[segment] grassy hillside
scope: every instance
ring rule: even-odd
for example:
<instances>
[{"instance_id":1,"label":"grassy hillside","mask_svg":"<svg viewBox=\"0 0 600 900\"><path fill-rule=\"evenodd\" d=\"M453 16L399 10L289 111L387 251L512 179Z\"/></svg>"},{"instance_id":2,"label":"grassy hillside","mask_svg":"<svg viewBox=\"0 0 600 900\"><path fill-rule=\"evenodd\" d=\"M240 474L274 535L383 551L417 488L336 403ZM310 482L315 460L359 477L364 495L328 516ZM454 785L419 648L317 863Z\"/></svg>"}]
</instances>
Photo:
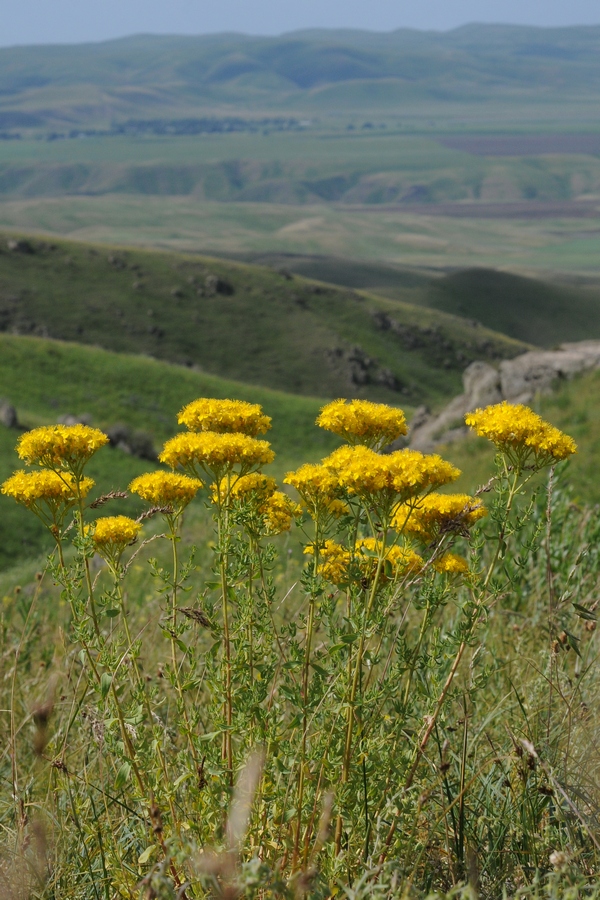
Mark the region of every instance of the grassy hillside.
<instances>
[{"instance_id":1,"label":"grassy hillside","mask_svg":"<svg viewBox=\"0 0 600 900\"><path fill-rule=\"evenodd\" d=\"M293 396L225 380L183 367L156 361L146 357L112 353L99 349L37 338L0 334L0 396L9 398L17 409L20 421L28 427L52 423L65 414L90 416L94 425L105 428L120 422L149 432L157 448L177 430L176 415L182 405L199 396L233 397L261 403L274 421L269 436L277 455L273 470L278 476L304 459L318 459L336 444L333 438L313 425L322 401L313 398ZM0 500L0 569L19 559L34 554L47 546L46 534L35 518L3 496ZM100 493L112 489L123 489L131 478L152 467L149 463L116 450L106 448L90 462L89 473L96 479ZM0 481L21 465L13 450L20 432L0 426ZM121 512L133 512L140 504L124 501L118 505Z\"/></svg>"},{"instance_id":2,"label":"grassy hillside","mask_svg":"<svg viewBox=\"0 0 600 900\"><path fill-rule=\"evenodd\" d=\"M532 144L530 134L483 139L466 132L454 147L438 135L408 135L390 118L374 127L341 128L320 122L304 129L282 132L263 129L256 133L131 135L48 141L36 139L0 140L0 196L13 199L41 196L126 194L156 196L189 196L205 201L295 203L336 202L373 205L400 204L409 208L459 202L480 205L499 202L560 203L597 196L600 189L600 135L539 135Z\"/></svg>"},{"instance_id":3,"label":"grassy hillside","mask_svg":"<svg viewBox=\"0 0 600 900\"><path fill-rule=\"evenodd\" d=\"M245 105L245 116L250 111L295 106L300 110L380 108L401 102L417 104L504 98L519 103L535 98L538 103L556 103L557 96L578 98L594 96L600 87L598 60L600 29L587 27L555 29L483 25L472 25L444 33L401 30L387 34L355 31L309 31L268 38L228 34L193 37L139 36L97 44L7 48L0 51L0 88L2 95L0 127L7 129L86 125L93 124L108 128L134 117L139 122L164 121L167 108L171 119L192 116L205 109L228 111Z\"/></svg>"},{"instance_id":4,"label":"grassy hillside","mask_svg":"<svg viewBox=\"0 0 600 900\"><path fill-rule=\"evenodd\" d=\"M577 277L534 278L486 268L469 268L442 275L423 268L395 266L381 262L350 260L335 257L267 253L243 255L245 259L274 267L285 267L291 272L356 289L362 289L413 304L435 309L480 322L487 327L522 341L548 347L566 341L574 341L600 337L600 284L598 279Z\"/></svg>"},{"instance_id":5,"label":"grassy hillside","mask_svg":"<svg viewBox=\"0 0 600 900\"><path fill-rule=\"evenodd\" d=\"M39 240L9 235L0 247L0 331L57 338L100 346L120 352L135 352L202 369L219 376L300 394L327 396L361 396L402 403L437 402L460 389L460 373L473 358L497 359L517 355L525 345L456 317L383 298L356 293L266 269L201 257ZM11 239L19 249L8 249Z\"/></svg>"}]
</instances>

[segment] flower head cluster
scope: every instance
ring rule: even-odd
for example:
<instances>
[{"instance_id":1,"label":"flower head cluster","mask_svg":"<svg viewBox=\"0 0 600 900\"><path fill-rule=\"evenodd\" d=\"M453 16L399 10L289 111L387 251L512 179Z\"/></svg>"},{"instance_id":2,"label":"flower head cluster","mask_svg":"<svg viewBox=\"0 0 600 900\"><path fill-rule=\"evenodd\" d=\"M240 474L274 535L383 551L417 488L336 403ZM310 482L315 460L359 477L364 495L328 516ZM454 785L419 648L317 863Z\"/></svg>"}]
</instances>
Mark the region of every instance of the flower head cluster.
<instances>
[{"instance_id":1,"label":"flower head cluster","mask_svg":"<svg viewBox=\"0 0 600 900\"><path fill-rule=\"evenodd\" d=\"M270 496L276 489L276 479L259 472L253 472L236 478L222 478L218 486L213 483L212 490L213 502L219 502L219 497L224 497L228 495L231 500L243 500L249 498L259 500Z\"/></svg>"},{"instance_id":2,"label":"flower head cluster","mask_svg":"<svg viewBox=\"0 0 600 900\"><path fill-rule=\"evenodd\" d=\"M271 418L263 414L262 409L260 405L238 400L201 398L192 402L183 408L179 414L178 419L179 424L183 424L192 432L240 433L255 437L259 434L263 434L271 428Z\"/></svg>"},{"instance_id":3,"label":"flower head cluster","mask_svg":"<svg viewBox=\"0 0 600 900\"><path fill-rule=\"evenodd\" d=\"M487 511L481 502L466 494L448 494L432 493L420 499L416 505L409 503L402 504L395 513L392 523L397 531L414 535L427 542L444 533L465 533L477 521L486 515Z\"/></svg>"},{"instance_id":4,"label":"flower head cluster","mask_svg":"<svg viewBox=\"0 0 600 900\"><path fill-rule=\"evenodd\" d=\"M341 436L350 444L359 444L371 447L380 447L407 433L406 419L402 410L364 400L336 400L323 407L316 421L319 426Z\"/></svg>"},{"instance_id":5,"label":"flower head cluster","mask_svg":"<svg viewBox=\"0 0 600 900\"><path fill-rule=\"evenodd\" d=\"M129 490L137 494L143 499L157 506L171 508L175 512L179 512L189 504L203 484L201 480L185 475L159 470L139 476L134 479L129 486Z\"/></svg>"},{"instance_id":6,"label":"flower head cluster","mask_svg":"<svg viewBox=\"0 0 600 900\"><path fill-rule=\"evenodd\" d=\"M79 486L71 473L60 474L50 470L27 472L21 470L14 473L0 488L2 493L13 498L33 511L48 524L59 525L62 521L66 512L78 501L78 489L81 497L85 497L94 485L94 481L89 478L80 479Z\"/></svg>"},{"instance_id":7,"label":"flower head cluster","mask_svg":"<svg viewBox=\"0 0 600 900\"><path fill-rule=\"evenodd\" d=\"M541 466L562 460L576 452L577 448L573 439L555 427L548 423L526 406L519 404L511 404L504 402L467 414L465 421L480 436L488 438L503 452L520 455L522 462L533 454L537 466Z\"/></svg>"},{"instance_id":8,"label":"flower head cluster","mask_svg":"<svg viewBox=\"0 0 600 900\"><path fill-rule=\"evenodd\" d=\"M352 559L352 554L340 544L333 540L327 540L320 548L317 571L324 579L332 584L338 585L347 583L350 576L350 570ZM303 552L309 555L314 555L315 549L313 544L307 544Z\"/></svg>"},{"instance_id":9,"label":"flower head cluster","mask_svg":"<svg viewBox=\"0 0 600 900\"><path fill-rule=\"evenodd\" d=\"M334 473L339 483L350 495L354 494L384 507L389 508L434 487L439 487L456 479L461 472L436 454L424 455L417 451L405 449L386 455L381 455L366 447L340 447L323 461L324 466Z\"/></svg>"},{"instance_id":10,"label":"flower head cluster","mask_svg":"<svg viewBox=\"0 0 600 900\"><path fill-rule=\"evenodd\" d=\"M360 555L360 564L365 576L371 579L375 576L379 557L383 549L383 559L384 567L381 575L383 582L391 577L393 579L406 574L417 574L423 567L424 561L418 554L407 548L396 545L389 546L384 549L381 542L374 537L360 539L357 543L357 549Z\"/></svg>"},{"instance_id":11,"label":"flower head cluster","mask_svg":"<svg viewBox=\"0 0 600 900\"><path fill-rule=\"evenodd\" d=\"M350 511L347 505L339 496L341 490L335 473L324 465L318 464L304 464L297 471L287 473L283 482L292 486L297 490L303 504L314 518L322 517L336 520Z\"/></svg>"},{"instance_id":12,"label":"flower head cluster","mask_svg":"<svg viewBox=\"0 0 600 900\"><path fill-rule=\"evenodd\" d=\"M469 574L469 566L467 560L462 556L452 553L446 553L434 562L434 567L439 573L454 574Z\"/></svg>"},{"instance_id":13,"label":"flower head cluster","mask_svg":"<svg viewBox=\"0 0 600 900\"><path fill-rule=\"evenodd\" d=\"M317 572L326 580L333 584L340 585L346 584L353 580L360 580L363 586L372 583L377 571L380 556L383 550L381 542L371 537L357 540L354 554L336 541L327 540L320 548ZM409 549L395 545L385 548L382 559L383 565L380 569L378 584L383 587L388 581L408 574L417 573L423 568L424 562L420 555ZM308 544L304 550L305 554L315 555L314 544Z\"/></svg>"},{"instance_id":14,"label":"flower head cluster","mask_svg":"<svg viewBox=\"0 0 600 900\"><path fill-rule=\"evenodd\" d=\"M85 463L99 449L108 443L109 439L101 430L84 425L79 424L71 426L58 425L39 427L20 436L16 449L20 458L30 464L37 464L50 469L66 468L79 476Z\"/></svg>"},{"instance_id":15,"label":"flower head cluster","mask_svg":"<svg viewBox=\"0 0 600 900\"><path fill-rule=\"evenodd\" d=\"M195 433L188 432L176 436L167 441L159 457L160 461L174 468L180 467L195 476L198 469L202 469L220 480L226 472L233 470L235 466L239 466L242 474L273 461L274 455L267 441L256 439L244 434L217 433L213 432Z\"/></svg>"},{"instance_id":16,"label":"flower head cluster","mask_svg":"<svg viewBox=\"0 0 600 900\"><path fill-rule=\"evenodd\" d=\"M289 498L283 491L275 491L259 506L259 512L264 517L265 529L267 534L274 535L290 530L293 521L299 517L302 511L300 506Z\"/></svg>"},{"instance_id":17,"label":"flower head cluster","mask_svg":"<svg viewBox=\"0 0 600 900\"><path fill-rule=\"evenodd\" d=\"M125 548L136 540L142 527L140 523L126 516L118 515L109 517L102 517L96 520L93 532L93 541L96 551L110 562L117 563Z\"/></svg>"}]
</instances>

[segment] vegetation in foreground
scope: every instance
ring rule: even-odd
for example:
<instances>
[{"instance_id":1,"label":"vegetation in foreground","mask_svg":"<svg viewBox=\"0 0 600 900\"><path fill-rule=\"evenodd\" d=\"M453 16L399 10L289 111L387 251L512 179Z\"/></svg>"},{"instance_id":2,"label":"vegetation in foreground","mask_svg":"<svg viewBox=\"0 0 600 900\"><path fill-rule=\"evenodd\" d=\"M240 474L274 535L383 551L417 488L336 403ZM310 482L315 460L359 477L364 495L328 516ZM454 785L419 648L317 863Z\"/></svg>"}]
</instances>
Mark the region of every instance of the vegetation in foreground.
<instances>
[{"instance_id":1,"label":"vegetation in foreground","mask_svg":"<svg viewBox=\"0 0 600 900\"><path fill-rule=\"evenodd\" d=\"M259 406L238 401L198 400L183 408L178 421L188 429L167 441L160 459L173 469L140 476L129 487L148 506L137 520L116 514L89 521L87 463L107 443L103 432L85 425L43 427L22 435L17 452L30 469L5 481L2 490L46 520L57 550L34 584L6 594L3 619L5 784L1 816L7 840L1 873L7 888L27 897L324 896L403 896L466 891L467 896L591 896L596 894L598 763L593 737L598 708L595 638L599 515L572 505L557 481L557 464L575 451L573 440L526 408L500 404L467 416L468 424L497 447L496 472L476 495L437 493L459 473L442 458L405 450L383 456L377 451L407 429L401 410L361 401L330 403L317 422L344 442L319 464L303 465L284 479L302 501L299 507L263 470L274 456L263 435L271 423ZM214 518L213 561L197 565L181 524L185 510L201 489ZM295 519L302 535L305 566L288 556L285 536ZM544 471L549 474L543 488L530 489Z\"/></svg>"}]
</instances>

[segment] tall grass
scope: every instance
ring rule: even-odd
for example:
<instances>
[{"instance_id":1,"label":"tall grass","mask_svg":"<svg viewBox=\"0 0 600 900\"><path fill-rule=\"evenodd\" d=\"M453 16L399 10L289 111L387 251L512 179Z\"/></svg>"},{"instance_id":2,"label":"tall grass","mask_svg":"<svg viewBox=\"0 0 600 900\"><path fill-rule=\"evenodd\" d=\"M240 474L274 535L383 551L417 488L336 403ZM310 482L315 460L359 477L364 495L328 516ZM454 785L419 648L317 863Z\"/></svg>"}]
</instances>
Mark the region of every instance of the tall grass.
<instances>
[{"instance_id":1,"label":"tall grass","mask_svg":"<svg viewBox=\"0 0 600 900\"><path fill-rule=\"evenodd\" d=\"M491 478L472 499L430 492L455 474L449 463L405 451L389 456L377 454L384 431L343 431L351 446L287 477L305 507L302 515L286 497L276 501L269 479L253 475L269 454L247 434L190 432L183 443L167 446L166 462L178 462L205 482L204 502L210 515L200 515L180 496L155 487L154 506L138 523L108 520L109 541L92 527L77 490L57 514L53 534L57 547L46 568L16 585L5 577L0 634L2 733L0 820L4 835L0 878L6 897L54 898L298 896L421 897L428 895L567 897L596 896L599 854L598 711L596 614L600 549L599 511L575 505L550 453L504 444ZM400 413L378 409L378 416L392 416L401 432ZM141 523L144 529L134 547L129 540ZM63 475L74 462L53 464ZM182 457L185 441L197 449Z\"/></svg>"}]
</instances>

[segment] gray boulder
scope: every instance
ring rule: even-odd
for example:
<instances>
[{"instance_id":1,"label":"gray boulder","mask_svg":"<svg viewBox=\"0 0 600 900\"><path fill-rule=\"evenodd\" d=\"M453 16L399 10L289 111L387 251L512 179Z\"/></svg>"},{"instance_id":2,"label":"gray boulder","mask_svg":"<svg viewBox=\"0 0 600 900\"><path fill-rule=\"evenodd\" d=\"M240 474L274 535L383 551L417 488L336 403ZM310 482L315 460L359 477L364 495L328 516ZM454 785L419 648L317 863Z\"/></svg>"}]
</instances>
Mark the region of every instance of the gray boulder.
<instances>
[{"instance_id":1,"label":"gray boulder","mask_svg":"<svg viewBox=\"0 0 600 900\"><path fill-rule=\"evenodd\" d=\"M18 418L16 408L6 399L0 398L0 424L8 428L18 428L19 426Z\"/></svg>"}]
</instances>

